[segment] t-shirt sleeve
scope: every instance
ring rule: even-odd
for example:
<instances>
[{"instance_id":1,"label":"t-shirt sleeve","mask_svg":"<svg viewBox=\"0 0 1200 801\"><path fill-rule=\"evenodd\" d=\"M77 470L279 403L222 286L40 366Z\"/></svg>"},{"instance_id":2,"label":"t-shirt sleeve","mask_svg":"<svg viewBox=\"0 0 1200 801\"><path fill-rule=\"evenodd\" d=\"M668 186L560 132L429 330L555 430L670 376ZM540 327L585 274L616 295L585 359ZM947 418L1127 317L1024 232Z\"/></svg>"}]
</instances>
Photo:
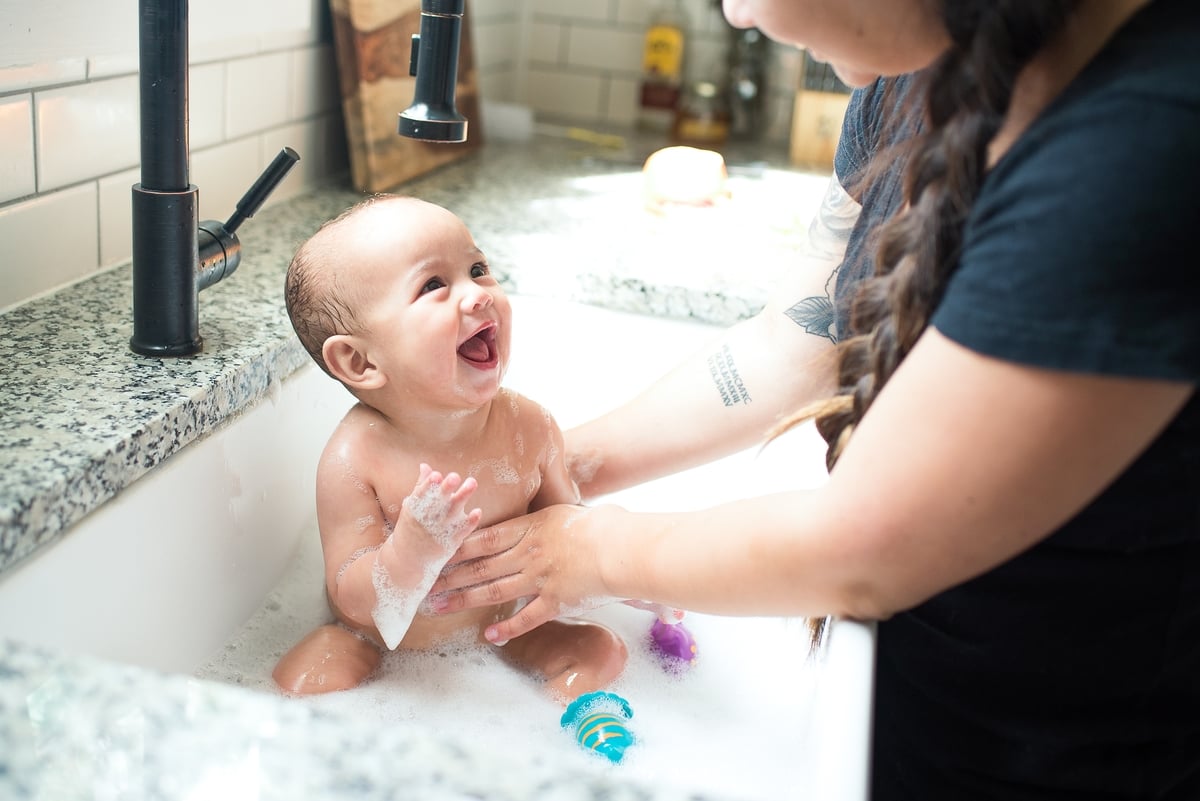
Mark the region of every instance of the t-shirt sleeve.
<instances>
[{"instance_id":1,"label":"t-shirt sleeve","mask_svg":"<svg viewBox=\"0 0 1200 801\"><path fill-rule=\"evenodd\" d=\"M885 91L884 79L879 79L874 84L853 90L849 99L834 157L834 171L839 181L844 187L849 185L867 164L875 151L879 136L879 128Z\"/></svg>"},{"instance_id":2,"label":"t-shirt sleeve","mask_svg":"<svg viewBox=\"0 0 1200 801\"><path fill-rule=\"evenodd\" d=\"M966 226L960 263L931 322L944 335L977 352L1029 365L1081 372L1191 381L1200 380L1200 291L1198 247L1200 207L1194 199L1200 184L1200 109L1168 104L1147 95L1114 97L1032 127L988 176Z\"/></svg>"}]
</instances>

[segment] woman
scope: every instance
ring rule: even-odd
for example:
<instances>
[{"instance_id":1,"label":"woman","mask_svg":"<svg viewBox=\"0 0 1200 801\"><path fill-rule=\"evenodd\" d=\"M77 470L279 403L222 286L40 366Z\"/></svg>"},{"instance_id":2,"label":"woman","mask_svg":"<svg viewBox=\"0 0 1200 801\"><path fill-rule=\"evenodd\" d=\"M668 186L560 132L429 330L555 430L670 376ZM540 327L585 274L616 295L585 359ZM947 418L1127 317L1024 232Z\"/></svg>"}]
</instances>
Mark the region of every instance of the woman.
<instances>
[{"instance_id":1,"label":"woman","mask_svg":"<svg viewBox=\"0 0 1200 801\"><path fill-rule=\"evenodd\" d=\"M530 596L521 614L488 629L493 640L508 639L566 610L632 597L722 614L840 615L879 620L872 783L874 798L1200 798L1200 422L1200 298L1191 235L1198 218L1191 192L1200 179L1200 10L1192 0L943 0L726 0L726 15L736 24L755 24L775 39L809 46L849 80L924 69L925 124L905 172L908 209L880 232L876 277L863 284L854 301L851 334L838 345L838 394L816 412L833 470L824 489L751 499L689 514L632 514L615 507L557 507L479 532L459 550L463 561L433 589L450 591L446 609Z\"/></svg>"}]
</instances>

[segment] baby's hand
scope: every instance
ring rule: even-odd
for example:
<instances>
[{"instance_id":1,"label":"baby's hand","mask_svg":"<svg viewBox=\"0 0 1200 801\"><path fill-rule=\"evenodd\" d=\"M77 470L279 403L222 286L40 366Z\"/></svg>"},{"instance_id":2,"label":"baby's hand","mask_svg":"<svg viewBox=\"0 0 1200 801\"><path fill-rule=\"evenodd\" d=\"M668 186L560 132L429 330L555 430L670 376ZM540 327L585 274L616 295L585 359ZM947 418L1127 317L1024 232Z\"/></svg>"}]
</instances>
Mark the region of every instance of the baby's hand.
<instances>
[{"instance_id":1,"label":"baby's hand","mask_svg":"<svg viewBox=\"0 0 1200 801\"><path fill-rule=\"evenodd\" d=\"M388 542L389 547L380 550L372 574L376 598L371 618L389 650L395 649L401 642L440 571L462 542L477 526L481 518L481 510L477 508L467 512L465 504L478 486L471 476L464 481L457 473L442 474L433 470L426 464L421 464L418 479L412 493L403 500L400 519Z\"/></svg>"},{"instance_id":2,"label":"baby's hand","mask_svg":"<svg viewBox=\"0 0 1200 801\"><path fill-rule=\"evenodd\" d=\"M685 617L685 611L657 603L631 599L624 602L626 605L653 612L662 623L672 625L680 622Z\"/></svg>"},{"instance_id":3,"label":"baby's hand","mask_svg":"<svg viewBox=\"0 0 1200 801\"><path fill-rule=\"evenodd\" d=\"M474 477L469 477L464 480L456 473L452 472L444 476L422 462L418 479L413 491L403 502L403 509L409 518L429 535L438 546L448 555L454 552L466 537L478 526L482 514L479 508L466 512L466 503L478 486Z\"/></svg>"}]
</instances>

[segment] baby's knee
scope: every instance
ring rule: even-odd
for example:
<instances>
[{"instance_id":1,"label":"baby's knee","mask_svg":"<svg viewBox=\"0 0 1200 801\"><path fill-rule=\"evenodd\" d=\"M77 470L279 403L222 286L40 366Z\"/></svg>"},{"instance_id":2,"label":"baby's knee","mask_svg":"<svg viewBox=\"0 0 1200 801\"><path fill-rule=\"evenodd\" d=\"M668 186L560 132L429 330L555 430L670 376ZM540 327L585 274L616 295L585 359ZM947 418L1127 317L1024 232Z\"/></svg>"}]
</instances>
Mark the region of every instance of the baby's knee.
<instances>
[{"instance_id":1,"label":"baby's knee","mask_svg":"<svg viewBox=\"0 0 1200 801\"><path fill-rule=\"evenodd\" d=\"M341 626L330 624L322 626L308 635L282 657L271 674L277 685L286 692L301 695L329 693L357 687L376 670L383 657L378 647Z\"/></svg>"},{"instance_id":2,"label":"baby's knee","mask_svg":"<svg viewBox=\"0 0 1200 801\"><path fill-rule=\"evenodd\" d=\"M628 648L623 639L614 632L606 627L596 625L594 629L595 642L589 649L594 672L601 687L605 686L623 673L628 660Z\"/></svg>"},{"instance_id":3,"label":"baby's knee","mask_svg":"<svg viewBox=\"0 0 1200 801\"><path fill-rule=\"evenodd\" d=\"M558 682L551 681L551 692L564 696L569 701L581 695L606 688L624 672L628 659L628 649L623 639L611 630L598 624L584 623L572 632L572 646L566 664L557 676ZM562 686L554 687L557 682Z\"/></svg>"}]
</instances>

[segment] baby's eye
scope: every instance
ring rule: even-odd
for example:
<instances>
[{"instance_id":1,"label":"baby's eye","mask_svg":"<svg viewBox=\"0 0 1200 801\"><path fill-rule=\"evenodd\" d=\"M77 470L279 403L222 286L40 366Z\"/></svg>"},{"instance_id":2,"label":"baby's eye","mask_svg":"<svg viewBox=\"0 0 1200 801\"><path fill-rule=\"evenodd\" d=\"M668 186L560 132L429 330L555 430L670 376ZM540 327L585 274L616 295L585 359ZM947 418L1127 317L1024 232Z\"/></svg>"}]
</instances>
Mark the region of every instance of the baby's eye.
<instances>
[{"instance_id":1,"label":"baby's eye","mask_svg":"<svg viewBox=\"0 0 1200 801\"><path fill-rule=\"evenodd\" d=\"M431 278L422 286L419 294L423 295L441 288L445 286L445 282L439 278Z\"/></svg>"},{"instance_id":2,"label":"baby's eye","mask_svg":"<svg viewBox=\"0 0 1200 801\"><path fill-rule=\"evenodd\" d=\"M471 266L471 276L474 278L479 278L490 274L490 269L486 262L477 262Z\"/></svg>"}]
</instances>

